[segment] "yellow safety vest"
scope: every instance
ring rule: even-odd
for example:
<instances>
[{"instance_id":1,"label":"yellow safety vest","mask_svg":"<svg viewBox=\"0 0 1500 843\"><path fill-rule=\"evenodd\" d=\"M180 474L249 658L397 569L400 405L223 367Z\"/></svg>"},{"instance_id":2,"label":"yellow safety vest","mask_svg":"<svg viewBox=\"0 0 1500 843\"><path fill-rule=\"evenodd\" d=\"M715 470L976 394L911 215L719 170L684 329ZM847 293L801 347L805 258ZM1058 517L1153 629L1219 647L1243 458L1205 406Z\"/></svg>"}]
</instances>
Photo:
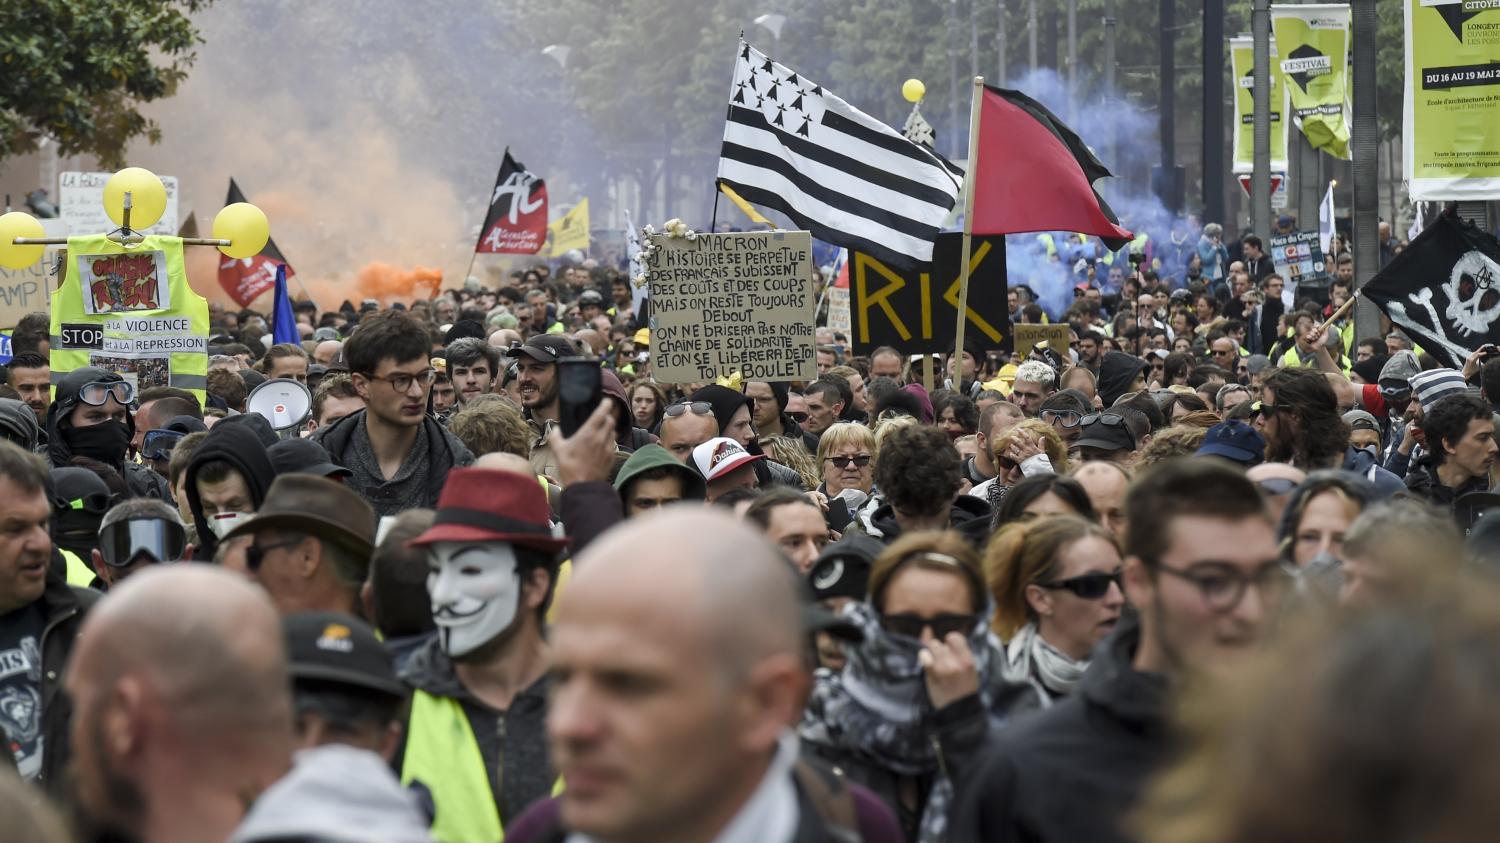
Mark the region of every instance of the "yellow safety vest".
<instances>
[{"instance_id":1,"label":"yellow safety vest","mask_svg":"<svg viewBox=\"0 0 1500 843\"><path fill-rule=\"evenodd\" d=\"M66 374L81 367L96 366L120 373L140 391L153 386L171 386L191 391L201 403L206 399L208 303L190 288L185 270L181 237L148 235L142 243L128 249L100 234L68 238L68 262L65 279L51 297L50 360L53 388Z\"/></svg>"},{"instance_id":2,"label":"yellow safety vest","mask_svg":"<svg viewBox=\"0 0 1500 843\"><path fill-rule=\"evenodd\" d=\"M92 569L73 552L59 547L60 552L66 562L66 582L71 586L86 588L90 586L96 575Z\"/></svg>"},{"instance_id":3,"label":"yellow safety vest","mask_svg":"<svg viewBox=\"0 0 1500 843\"><path fill-rule=\"evenodd\" d=\"M412 697L401 777L403 786L419 780L430 789L436 810L431 832L434 839L443 843L462 843L503 840L503 827L475 735L460 704L452 698L436 696L417 689Z\"/></svg>"},{"instance_id":4,"label":"yellow safety vest","mask_svg":"<svg viewBox=\"0 0 1500 843\"><path fill-rule=\"evenodd\" d=\"M469 843L473 841L503 841L503 826L476 738L461 705L454 699L416 690L412 695L401 778L403 786L417 780L429 788L437 811L430 832L439 843ZM552 787L552 796L558 796L565 787L560 776Z\"/></svg>"}]
</instances>

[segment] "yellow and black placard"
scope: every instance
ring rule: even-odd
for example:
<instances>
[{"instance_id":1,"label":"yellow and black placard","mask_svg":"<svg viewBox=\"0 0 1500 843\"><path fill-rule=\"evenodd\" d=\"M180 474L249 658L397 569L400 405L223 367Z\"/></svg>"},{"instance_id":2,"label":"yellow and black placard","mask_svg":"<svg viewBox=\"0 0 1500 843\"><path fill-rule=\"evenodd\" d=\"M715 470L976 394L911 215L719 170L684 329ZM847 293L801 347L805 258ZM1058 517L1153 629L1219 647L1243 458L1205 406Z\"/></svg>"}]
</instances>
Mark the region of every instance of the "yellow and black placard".
<instances>
[{"instance_id":1,"label":"yellow and black placard","mask_svg":"<svg viewBox=\"0 0 1500 843\"><path fill-rule=\"evenodd\" d=\"M864 254L852 251L849 260L854 354L864 355L881 346L893 346L904 354L950 353L954 350L960 277L962 234L954 232L940 234L936 242L933 263L920 271L899 271ZM966 335L966 344L977 343L980 349L1010 351L1012 342L1007 300L1007 281L1004 236L972 237Z\"/></svg>"}]
</instances>

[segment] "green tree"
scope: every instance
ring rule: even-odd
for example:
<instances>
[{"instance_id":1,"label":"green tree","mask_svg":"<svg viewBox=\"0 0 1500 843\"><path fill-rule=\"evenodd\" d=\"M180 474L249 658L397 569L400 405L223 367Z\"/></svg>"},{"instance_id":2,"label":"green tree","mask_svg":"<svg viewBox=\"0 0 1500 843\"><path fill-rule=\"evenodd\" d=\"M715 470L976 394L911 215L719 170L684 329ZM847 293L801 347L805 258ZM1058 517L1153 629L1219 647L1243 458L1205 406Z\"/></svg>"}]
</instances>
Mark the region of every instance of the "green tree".
<instances>
[{"instance_id":1,"label":"green tree","mask_svg":"<svg viewBox=\"0 0 1500 843\"><path fill-rule=\"evenodd\" d=\"M158 125L138 112L139 105L171 95L195 59L194 47L201 40L188 15L208 5L211 0L22 0L0 4L0 160L34 150L42 136L55 138L63 155L92 154L107 168L119 165L129 141L141 135L156 143L160 136Z\"/></svg>"}]
</instances>

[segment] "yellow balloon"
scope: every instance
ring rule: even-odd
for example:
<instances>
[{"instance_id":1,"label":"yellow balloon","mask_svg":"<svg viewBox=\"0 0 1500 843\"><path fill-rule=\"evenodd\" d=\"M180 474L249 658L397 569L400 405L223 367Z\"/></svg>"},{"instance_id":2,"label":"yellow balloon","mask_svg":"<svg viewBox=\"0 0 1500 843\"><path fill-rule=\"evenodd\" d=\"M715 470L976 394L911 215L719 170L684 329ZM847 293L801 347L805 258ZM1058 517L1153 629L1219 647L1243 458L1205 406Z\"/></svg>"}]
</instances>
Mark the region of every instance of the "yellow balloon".
<instances>
[{"instance_id":1,"label":"yellow balloon","mask_svg":"<svg viewBox=\"0 0 1500 843\"><path fill-rule=\"evenodd\" d=\"M902 86L902 95L909 102L916 103L922 100L925 95L925 86L923 82L916 78L912 78L905 81Z\"/></svg>"},{"instance_id":2,"label":"yellow balloon","mask_svg":"<svg viewBox=\"0 0 1500 843\"><path fill-rule=\"evenodd\" d=\"M130 192L132 200L130 223L132 230L143 230L149 228L161 219L167 207L166 190L160 178L148 170L137 167L129 167L116 172L105 184L103 198L106 213L116 225L124 225L123 205L125 192Z\"/></svg>"},{"instance_id":3,"label":"yellow balloon","mask_svg":"<svg viewBox=\"0 0 1500 843\"><path fill-rule=\"evenodd\" d=\"M42 238L46 234L40 222L25 212L16 211L0 215L0 265L10 269L23 269L34 265L42 258L45 246L41 245L17 245L12 242L15 237L32 238Z\"/></svg>"},{"instance_id":4,"label":"yellow balloon","mask_svg":"<svg viewBox=\"0 0 1500 843\"><path fill-rule=\"evenodd\" d=\"M266 216L256 205L241 202L226 206L214 218L212 229L212 238L231 240L231 245L218 247L222 253L233 258L248 258L260 253L269 240L269 224Z\"/></svg>"}]
</instances>

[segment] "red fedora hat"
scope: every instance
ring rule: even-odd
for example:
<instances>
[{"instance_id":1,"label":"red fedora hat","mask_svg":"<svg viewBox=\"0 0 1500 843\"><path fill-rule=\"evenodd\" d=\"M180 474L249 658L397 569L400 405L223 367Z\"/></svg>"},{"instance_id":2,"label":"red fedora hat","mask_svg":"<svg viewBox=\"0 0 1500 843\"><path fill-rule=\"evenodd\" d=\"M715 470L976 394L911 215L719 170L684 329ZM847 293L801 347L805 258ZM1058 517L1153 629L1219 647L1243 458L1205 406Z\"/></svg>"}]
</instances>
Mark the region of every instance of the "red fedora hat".
<instances>
[{"instance_id":1,"label":"red fedora hat","mask_svg":"<svg viewBox=\"0 0 1500 843\"><path fill-rule=\"evenodd\" d=\"M553 535L547 498L538 480L514 472L479 468L457 468L450 471L441 493L432 527L408 544L418 546L441 542L503 542L550 552L560 551L568 545L568 539Z\"/></svg>"}]
</instances>

